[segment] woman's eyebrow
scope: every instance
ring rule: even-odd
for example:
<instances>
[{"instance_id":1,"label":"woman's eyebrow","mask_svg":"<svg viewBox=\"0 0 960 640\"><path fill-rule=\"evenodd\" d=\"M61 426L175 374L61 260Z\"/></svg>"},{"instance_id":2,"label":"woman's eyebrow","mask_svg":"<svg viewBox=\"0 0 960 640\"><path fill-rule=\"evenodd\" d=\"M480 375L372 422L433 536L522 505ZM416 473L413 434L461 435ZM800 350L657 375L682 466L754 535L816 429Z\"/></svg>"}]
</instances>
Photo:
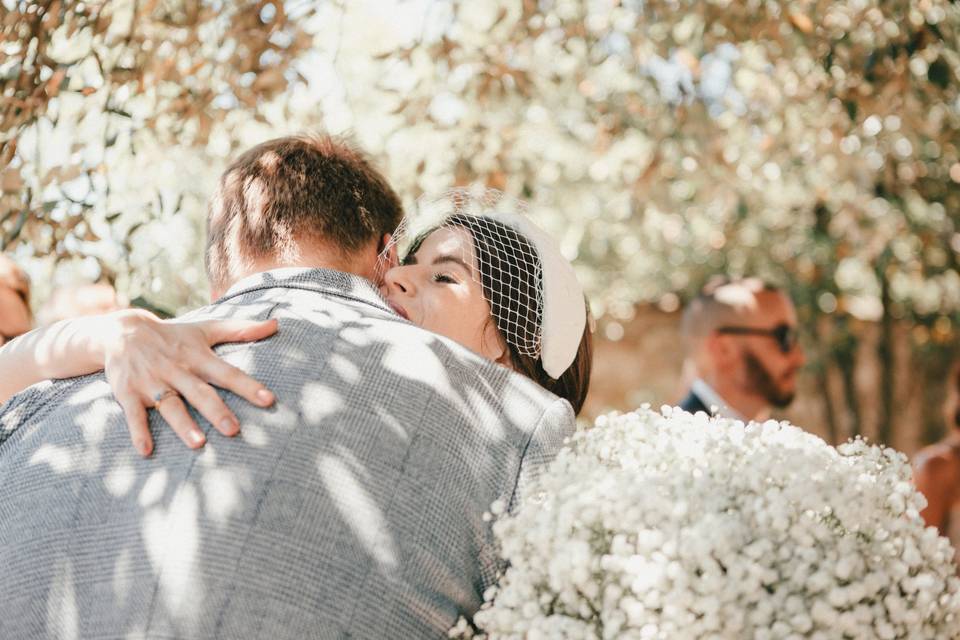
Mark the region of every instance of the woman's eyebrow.
<instances>
[{"instance_id":1,"label":"woman's eyebrow","mask_svg":"<svg viewBox=\"0 0 960 640\"><path fill-rule=\"evenodd\" d=\"M462 260L454 256L450 255L446 255L444 256L439 256L434 259L432 263L434 265L446 263L452 263L456 264L460 266L468 273L472 273L472 268Z\"/></svg>"}]
</instances>

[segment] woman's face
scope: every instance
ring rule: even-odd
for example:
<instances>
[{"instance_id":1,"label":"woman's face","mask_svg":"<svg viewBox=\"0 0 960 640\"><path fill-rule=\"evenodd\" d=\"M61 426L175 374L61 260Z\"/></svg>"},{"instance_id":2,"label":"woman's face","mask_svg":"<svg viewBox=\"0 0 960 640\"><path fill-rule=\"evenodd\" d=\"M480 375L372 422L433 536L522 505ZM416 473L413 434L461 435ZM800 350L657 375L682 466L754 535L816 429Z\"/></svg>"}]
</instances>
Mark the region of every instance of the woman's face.
<instances>
[{"instance_id":1,"label":"woman's face","mask_svg":"<svg viewBox=\"0 0 960 640\"><path fill-rule=\"evenodd\" d=\"M391 269L384 274L383 293L388 303L396 312L418 326L451 339L491 360L505 362L507 353L506 346L491 316L490 306L483 294L473 239L469 232L459 227L449 227L436 230L425 238L415 253L407 257L405 264Z\"/></svg>"}]
</instances>

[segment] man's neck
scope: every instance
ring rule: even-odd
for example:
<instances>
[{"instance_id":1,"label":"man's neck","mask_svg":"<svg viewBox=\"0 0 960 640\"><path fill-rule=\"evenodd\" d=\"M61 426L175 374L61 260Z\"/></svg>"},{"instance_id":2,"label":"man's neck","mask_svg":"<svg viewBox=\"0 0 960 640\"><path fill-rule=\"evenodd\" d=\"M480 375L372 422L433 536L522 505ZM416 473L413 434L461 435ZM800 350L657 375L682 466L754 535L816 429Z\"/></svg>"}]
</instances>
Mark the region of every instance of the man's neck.
<instances>
[{"instance_id":1,"label":"man's neck","mask_svg":"<svg viewBox=\"0 0 960 640\"><path fill-rule=\"evenodd\" d=\"M232 274L232 278L219 286L211 285L210 300L217 300L235 283L255 274L276 269L296 268L307 269L328 269L332 271L340 271L365 278L373 282L376 277L376 251L359 251L348 259L334 251L326 252L320 249L314 249L308 252L301 252L292 257L283 258L271 257L247 261L243 268Z\"/></svg>"},{"instance_id":2,"label":"man's neck","mask_svg":"<svg viewBox=\"0 0 960 640\"><path fill-rule=\"evenodd\" d=\"M307 247L299 247L280 256L272 256L246 261L241 268L234 272L231 279L220 287L213 287L210 299L215 300L225 293L233 283L255 274L282 268L310 268L334 270L359 276L373 281L376 276L377 253L374 245L348 254L322 246L314 245Z\"/></svg>"},{"instance_id":3,"label":"man's neck","mask_svg":"<svg viewBox=\"0 0 960 640\"><path fill-rule=\"evenodd\" d=\"M286 268L301 268L324 269L349 273L370 279L370 275L356 265L341 260L316 258L314 259L279 260L263 260L254 262L248 272L243 274L235 279L239 280L257 273Z\"/></svg>"},{"instance_id":4,"label":"man's neck","mask_svg":"<svg viewBox=\"0 0 960 640\"><path fill-rule=\"evenodd\" d=\"M711 389L723 402L723 406L737 415L736 417L746 420L760 421L768 418L770 414L770 407L763 398L751 393L745 393L729 382L729 380L720 376L706 376L700 380Z\"/></svg>"}]
</instances>

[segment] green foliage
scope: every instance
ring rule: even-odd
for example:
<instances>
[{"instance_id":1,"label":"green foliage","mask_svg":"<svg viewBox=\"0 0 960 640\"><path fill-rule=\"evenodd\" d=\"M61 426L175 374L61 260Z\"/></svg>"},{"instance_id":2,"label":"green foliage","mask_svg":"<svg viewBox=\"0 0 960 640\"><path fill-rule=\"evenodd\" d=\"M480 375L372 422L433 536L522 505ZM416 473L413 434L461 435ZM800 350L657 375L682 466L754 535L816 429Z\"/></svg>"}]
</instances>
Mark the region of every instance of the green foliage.
<instances>
[{"instance_id":1,"label":"green foliage","mask_svg":"<svg viewBox=\"0 0 960 640\"><path fill-rule=\"evenodd\" d=\"M586 265L603 310L611 310L622 300L655 300L666 293L691 290L713 271L761 272L830 294L822 299L824 309L879 319L880 290L888 280L898 313L949 314L960 308L960 279L956 274L960 173L958 91L960 9L950 2L556 2L524 5L524 10L458 4L454 27L437 43L417 43L398 58L413 69L421 54L440 61L398 103L409 127L422 119L424 106L445 91L464 103L464 116L447 123L437 109L426 111L437 127L457 127L443 159L457 169L446 173L461 182L478 179L528 195L547 212Z\"/></svg>"},{"instance_id":2,"label":"green foliage","mask_svg":"<svg viewBox=\"0 0 960 640\"><path fill-rule=\"evenodd\" d=\"M198 216L180 217L184 208L201 211L208 189L182 174L183 170L202 172L202 162L177 163L180 149L206 146L221 124L239 110L256 114L263 103L286 90L290 62L311 43L278 2L175 0L66 2L61 1L4 1L0 20L5 57L0 64L0 186L0 248L19 247L57 262L80 258L92 276L118 281L123 289L144 288L181 305L195 284L176 277L176 272L147 266L168 246L172 234L190 254L189 261L196 262L200 250ZM174 224L156 243L159 225ZM160 288L151 284L160 275L165 282Z\"/></svg>"},{"instance_id":3,"label":"green foliage","mask_svg":"<svg viewBox=\"0 0 960 640\"><path fill-rule=\"evenodd\" d=\"M945 0L899 1L694 1L554 2L456 4L450 29L435 42L416 42L397 56L396 66L417 76L395 94L403 127L422 129L423 114L431 120L429 137L414 187L429 191L438 182L480 180L529 197L572 257L577 257L597 311L609 318L630 320L634 302L657 302L670 311L714 272L762 275L787 285L801 304L801 317L823 390L828 369L838 370L847 406L825 408L830 428L839 437L862 430L854 376L863 320L884 321L877 354L883 393L876 434L887 442L892 432L894 358L892 320L916 322L933 329L913 334L918 345L930 340L944 359L953 353L960 300L957 254L960 249L960 7Z\"/></svg>"},{"instance_id":4,"label":"green foliage","mask_svg":"<svg viewBox=\"0 0 960 640\"><path fill-rule=\"evenodd\" d=\"M226 2L187 0L66 3L4 1L1 19L6 57L0 64L3 101L0 122L0 229L4 243L24 259L34 256L116 281L121 290L176 308L202 301L200 258L203 203L227 156L267 137L307 127L351 132L377 157L405 198L480 181L530 200L534 214L577 262L598 314L626 321L637 302L656 302L671 310L715 271L760 274L786 283L794 293L826 369L856 355L858 320L905 319L925 328L914 336L918 344L953 345L960 306L960 6L947 0L565 0L401 2L393 12L371 2ZM878 354L883 363L894 356L888 344Z\"/></svg>"}]
</instances>

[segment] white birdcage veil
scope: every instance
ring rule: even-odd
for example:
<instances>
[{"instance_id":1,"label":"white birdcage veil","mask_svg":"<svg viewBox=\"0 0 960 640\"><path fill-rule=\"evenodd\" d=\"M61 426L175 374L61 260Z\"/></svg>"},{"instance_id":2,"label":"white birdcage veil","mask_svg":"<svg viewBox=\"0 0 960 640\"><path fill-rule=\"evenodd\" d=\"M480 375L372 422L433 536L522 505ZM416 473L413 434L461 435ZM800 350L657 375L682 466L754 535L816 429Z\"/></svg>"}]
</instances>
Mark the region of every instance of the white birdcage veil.
<instances>
[{"instance_id":1,"label":"white birdcage veil","mask_svg":"<svg viewBox=\"0 0 960 640\"><path fill-rule=\"evenodd\" d=\"M556 243L527 217L527 205L498 191L484 188L448 190L440 196L420 199L414 212L401 223L381 257L385 267L386 258L395 246L401 257L415 249L426 234L444 227L460 227L471 234L480 271L476 276L483 288L498 328L505 340L521 354L540 359L544 370L555 380L575 361L586 322L586 307L582 289L569 262L563 258Z\"/></svg>"}]
</instances>

